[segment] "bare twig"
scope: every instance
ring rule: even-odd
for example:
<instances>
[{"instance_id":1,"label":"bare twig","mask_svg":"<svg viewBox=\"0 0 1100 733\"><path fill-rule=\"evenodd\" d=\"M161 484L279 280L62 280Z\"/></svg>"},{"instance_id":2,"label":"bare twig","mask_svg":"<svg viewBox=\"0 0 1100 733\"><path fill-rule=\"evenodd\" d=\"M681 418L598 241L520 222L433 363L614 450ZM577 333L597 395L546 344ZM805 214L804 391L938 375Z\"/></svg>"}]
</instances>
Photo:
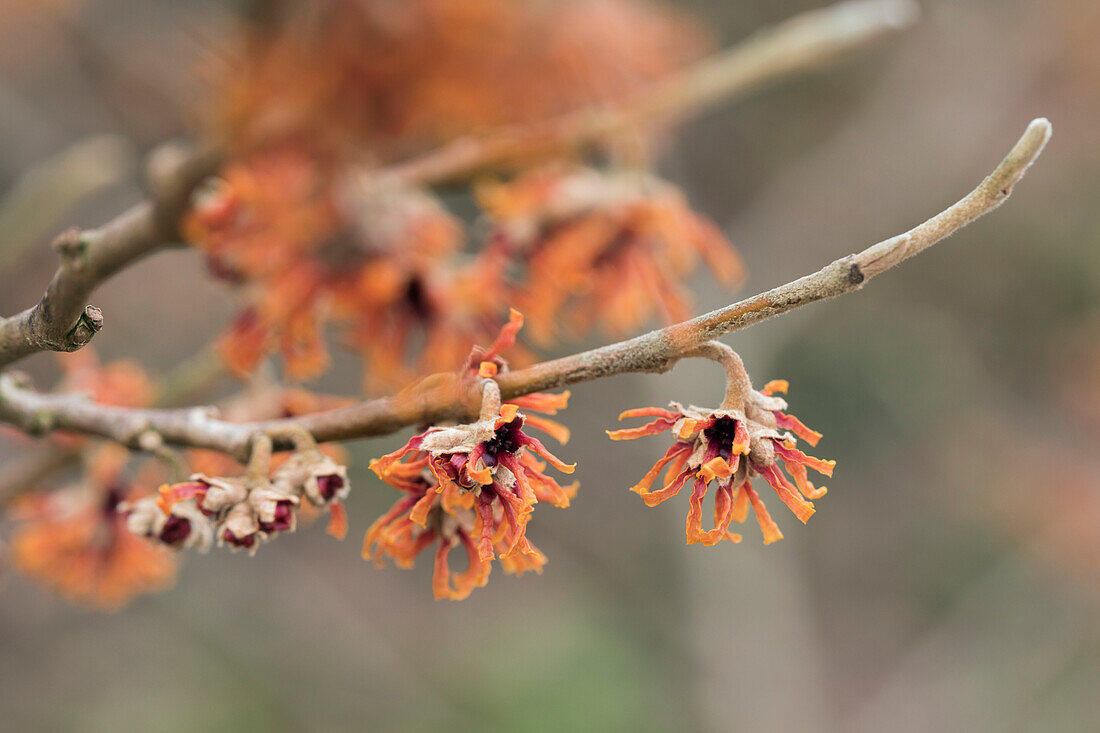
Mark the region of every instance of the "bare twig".
<instances>
[{"instance_id":1,"label":"bare twig","mask_svg":"<svg viewBox=\"0 0 1100 733\"><path fill-rule=\"evenodd\" d=\"M770 82L819 67L833 59L860 48L884 36L910 26L920 11L914 0L849 0L821 10L804 13L759 33L740 44L626 98L597 107L579 110L536 124L518 125L493 131L484 136L459 139L430 152L378 172L388 180L409 184L420 184L458 179L494 166L541 158L603 141L628 130L659 125L718 103L736 99Z\"/></svg>"},{"instance_id":2,"label":"bare twig","mask_svg":"<svg viewBox=\"0 0 1100 733\"><path fill-rule=\"evenodd\" d=\"M0 320L0 368L38 351L74 351L85 345L103 325L103 317L99 309L87 304L87 299L100 283L143 256L178 238L178 222L187 205L192 189L216 170L217 155L213 149L205 147L182 150L176 146L164 146L151 155L149 169L152 192L151 198L135 206L100 228L82 231L73 227L55 240L62 262L38 304L14 316Z\"/></svg>"},{"instance_id":3,"label":"bare twig","mask_svg":"<svg viewBox=\"0 0 1100 733\"><path fill-rule=\"evenodd\" d=\"M496 380L504 400L529 393L628 372L662 372L720 335L739 330L807 304L860 289L866 281L927 248L1002 204L1045 146L1052 128L1046 119L1035 119L999 166L975 190L943 212L907 232L840 259L814 273L722 309L632 339L499 375ZM216 418L208 408L173 410L137 410L96 405L74 394L38 394L9 374L0 376L0 419L33 433L56 429L102 436L140 450L140 436L155 430L166 443L219 450L246 459L253 436L299 424L320 441L342 440L389 433L409 425L427 424L447 419L469 419L477 416L481 403L480 384L457 387L455 382L426 380L425 386L407 393L292 419L249 423L230 423ZM290 448L288 440L276 438L276 448Z\"/></svg>"}]
</instances>

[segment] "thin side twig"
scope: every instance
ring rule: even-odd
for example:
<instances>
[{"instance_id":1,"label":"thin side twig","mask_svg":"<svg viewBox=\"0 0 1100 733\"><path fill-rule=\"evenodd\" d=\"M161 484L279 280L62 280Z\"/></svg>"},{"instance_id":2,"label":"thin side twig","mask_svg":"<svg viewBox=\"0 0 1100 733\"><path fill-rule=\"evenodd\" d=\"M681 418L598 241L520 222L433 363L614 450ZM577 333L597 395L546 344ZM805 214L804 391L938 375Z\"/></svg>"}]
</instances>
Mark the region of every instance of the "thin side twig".
<instances>
[{"instance_id":1,"label":"thin side twig","mask_svg":"<svg viewBox=\"0 0 1100 733\"><path fill-rule=\"evenodd\" d=\"M809 275L711 313L628 340L499 375L496 379L503 399L629 372L664 372L717 337L747 327L805 305L862 288L868 280L924 250L1002 204L1043 149L1052 134L1049 121L1036 118L999 166L973 191L948 209L905 233L838 260ZM140 437L151 430L161 435L166 443L219 450L246 459L253 435L297 425L309 431L317 441L343 440L390 433L406 426L477 417L480 404L480 385L457 388L458 382L425 381L426 386L394 396L291 419L246 423L220 421L207 407L178 410L137 410L96 405L74 394L38 394L11 374L0 375L0 419L32 433L56 429L101 436L140 450ZM275 448L290 448L288 441L277 441Z\"/></svg>"},{"instance_id":2,"label":"thin side twig","mask_svg":"<svg viewBox=\"0 0 1100 733\"><path fill-rule=\"evenodd\" d=\"M163 146L150 157L151 196L101 227L89 230L69 229L54 241L62 262L39 302L21 313L0 320L0 369L38 351L74 351L87 344L103 324L102 312L86 302L92 293L103 281L147 254L178 238L178 222L186 207L193 188L215 171L219 157L212 147L196 147L183 151L177 146Z\"/></svg>"}]
</instances>

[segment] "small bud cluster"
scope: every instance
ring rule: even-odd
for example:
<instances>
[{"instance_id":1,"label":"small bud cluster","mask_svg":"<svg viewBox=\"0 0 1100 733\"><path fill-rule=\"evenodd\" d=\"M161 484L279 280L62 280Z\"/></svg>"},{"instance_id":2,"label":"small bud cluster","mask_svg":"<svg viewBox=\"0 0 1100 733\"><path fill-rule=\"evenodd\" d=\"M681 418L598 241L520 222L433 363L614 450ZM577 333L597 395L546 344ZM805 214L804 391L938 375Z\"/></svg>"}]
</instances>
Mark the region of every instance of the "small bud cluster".
<instances>
[{"instance_id":1,"label":"small bud cluster","mask_svg":"<svg viewBox=\"0 0 1100 733\"><path fill-rule=\"evenodd\" d=\"M127 515L128 528L132 533L153 539L172 548L195 548L205 552L216 542L233 550L246 549L253 555L260 545L283 532L294 532L297 524L297 513L303 501L318 507L328 507L333 515L333 524L343 524L342 501L350 491L345 468L313 447L295 453L267 478L265 470L258 478L253 473L239 478L213 478L194 473L187 482L161 486L158 498L147 498L119 508Z\"/></svg>"}]
</instances>

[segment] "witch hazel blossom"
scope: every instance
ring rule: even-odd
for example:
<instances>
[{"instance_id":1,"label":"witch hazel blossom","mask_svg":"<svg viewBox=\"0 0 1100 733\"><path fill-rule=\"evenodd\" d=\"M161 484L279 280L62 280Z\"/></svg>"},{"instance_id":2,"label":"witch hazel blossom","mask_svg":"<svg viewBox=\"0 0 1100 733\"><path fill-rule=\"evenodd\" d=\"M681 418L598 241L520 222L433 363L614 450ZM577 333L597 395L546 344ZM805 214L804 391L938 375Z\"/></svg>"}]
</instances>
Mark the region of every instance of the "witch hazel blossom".
<instances>
[{"instance_id":1,"label":"witch hazel blossom","mask_svg":"<svg viewBox=\"0 0 1100 733\"><path fill-rule=\"evenodd\" d=\"M556 395L535 393L501 404L499 388L493 378L509 368L500 353L512 346L524 319L516 310L490 347L474 347L458 377L471 386L479 379L483 398L480 418L473 423L432 426L414 436L401 448L369 464L380 479L406 495L372 525L364 539L363 556L381 566L388 557L400 567L410 567L419 553L436 544L432 591L437 599L460 600L488 581L492 561L498 560L506 572L518 574L531 570L540 573L547 557L527 539L526 530L536 504L546 503L566 508L577 491L576 484L564 487L544 472L549 464L562 473L572 473L576 465L563 462L524 428L537 428L565 443L570 431L551 419L530 414L533 410L553 415L567 406L569 392ZM452 550L461 546L466 552L466 571L452 574L448 560Z\"/></svg>"},{"instance_id":2,"label":"witch hazel blossom","mask_svg":"<svg viewBox=\"0 0 1100 733\"><path fill-rule=\"evenodd\" d=\"M373 462L371 467L385 482L407 494L368 530L364 543L363 556L381 565L387 556L401 567L409 567L420 552L437 542L432 586L436 598L460 600L487 581L493 560L499 560L507 573L521 574L529 570L540 572L547 558L525 535L535 504L546 503L567 507L577 487L563 487L542 472L546 464L532 456L537 455L568 474L575 468L558 460L536 439L523 433L523 417L514 406L505 405L499 418L465 425L435 428L413 437L403 448ZM466 552L467 571L453 576L447 560L451 550L461 545Z\"/></svg>"},{"instance_id":3,"label":"witch hazel blossom","mask_svg":"<svg viewBox=\"0 0 1100 733\"><path fill-rule=\"evenodd\" d=\"M398 462L409 457L415 462L420 461L431 476L436 494L441 494L446 487L472 495L479 528L478 549L481 560L494 560L494 538L498 533L496 515L501 514L511 536L502 555L506 556L518 551L535 554L525 535L527 522L536 503L548 501L558 506L568 506L571 492L543 473L545 467L540 458L564 473L572 473L576 465L566 464L555 456L537 439L523 431L525 417L515 405L504 404L496 417L469 424L432 428L415 436L399 450L371 463L371 468L385 481ZM429 492L410 508L412 521L423 527L434 499Z\"/></svg>"},{"instance_id":4,"label":"witch hazel blossom","mask_svg":"<svg viewBox=\"0 0 1100 733\"><path fill-rule=\"evenodd\" d=\"M689 483L692 487L685 529L687 544L715 545L723 540L739 542L740 536L729 531L732 521L743 522L751 506L768 545L783 536L751 482L761 477L803 524L816 512L813 501L825 495L826 487L816 487L808 478L807 467L830 477L836 462L810 457L796 447L799 438L814 446L822 436L787 413L787 403L773 393L787 391L787 382L774 381L758 392L751 389L741 391L740 406L729 405L714 409L671 403L669 408L641 408L625 411L619 418L654 417L647 425L607 432L614 441L672 432L674 443L632 490L649 506L655 506L679 494ZM702 526L703 502L710 486L714 486L714 528L705 531ZM661 488L652 488L663 470L666 474Z\"/></svg>"}]
</instances>

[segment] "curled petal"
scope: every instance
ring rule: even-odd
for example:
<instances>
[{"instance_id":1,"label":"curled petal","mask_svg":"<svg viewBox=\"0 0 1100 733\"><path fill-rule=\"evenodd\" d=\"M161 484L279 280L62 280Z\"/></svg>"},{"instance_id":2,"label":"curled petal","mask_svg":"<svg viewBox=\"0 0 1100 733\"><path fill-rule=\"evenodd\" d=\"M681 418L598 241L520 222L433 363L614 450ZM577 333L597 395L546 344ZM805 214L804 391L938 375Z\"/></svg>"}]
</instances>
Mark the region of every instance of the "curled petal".
<instances>
[{"instance_id":1,"label":"curled petal","mask_svg":"<svg viewBox=\"0 0 1100 733\"><path fill-rule=\"evenodd\" d=\"M435 557L432 584L434 597L438 600L447 599L455 600L456 593L451 587L451 574L448 562L448 556L454 544L452 540L444 539L440 542Z\"/></svg>"},{"instance_id":2,"label":"curled petal","mask_svg":"<svg viewBox=\"0 0 1100 733\"><path fill-rule=\"evenodd\" d=\"M479 531L478 556L481 561L488 562L494 559L493 543L494 525L494 513L491 494L483 490L476 500L475 505L478 521Z\"/></svg>"},{"instance_id":3,"label":"curled petal","mask_svg":"<svg viewBox=\"0 0 1100 733\"><path fill-rule=\"evenodd\" d=\"M714 514L715 532L720 527L722 532L713 545L722 539L726 539L734 543L739 543L742 539L740 535L728 532L728 527L733 520L736 509L733 497L733 486L728 484L719 487L715 497ZM704 540L703 544L708 546L708 542Z\"/></svg>"},{"instance_id":4,"label":"curled petal","mask_svg":"<svg viewBox=\"0 0 1100 733\"><path fill-rule=\"evenodd\" d=\"M336 501L329 504L330 514L330 520L325 532L338 540L342 540L347 536L348 526L347 514L342 503Z\"/></svg>"},{"instance_id":5,"label":"curled petal","mask_svg":"<svg viewBox=\"0 0 1100 733\"><path fill-rule=\"evenodd\" d=\"M777 392L787 394L789 387L789 382L786 380L770 380L761 391L762 394L766 396L771 396Z\"/></svg>"},{"instance_id":6,"label":"curled petal","mask_svg":"<svg viewBox=\"0 0 1100 733\"><path fill-rule=\"evenodd\" d=\"M786 469L794 479L797 487L802 494L806 498L810 500L816 500L826 495L827 491L827 487L815 487L812 482L808 479L806 468L802 464L787 460L780 456Z\"/></svg>"},{"instance_id":7,"label":"curled petal","mask_svg":"<svg viewBox=\"0 0 1100 733\"><path fill-rule=\"evenodd\" d=\"M751 486L747 481L740 489L747 497L752 506L757 518L758 523L764 536L764 545L770 544L783 538L783 534L770 516L765 506L759 496Z\"/></svg>"},{"instance_id":8,"label":"curled petal","mask_svg":"<svg viewBox=\"0 0 1100 733\"><path fill-rule=\"evenodd\" d=\"M476 547L467 535L462 534L460 538L467 555L468 569L456 577L453 577L448 562L448 557L456 542L451 539L442 539L435 555L432 586L434 597L438 600L463 600L477 587L485 586L492 566L479 559Z\"/></svg>"},{"instance_id":9,"label":"curled petal","mask_svg":"<svg viewBox=\"0 0 1100 733\"><path fill-rule=\"evenodd\" d=\"M557 394L547 393L533 393L510 399L508 403L517 405L521 409L534 411L552 415L565 408L571 395L571 391L567 390Z\"/></svg>"},{"instance_id":10,"label":"curled petal","mask_svg":"<svg viewBox=\"0 0 1100 733\"><path fill-rule=\"evenodd\" d=\"M576 467L576 463L571 464L567 464L562 461L553 454L537 439L522 433L519 437L521 443L526 446L561 472L569 474L573 473Z\"/></svg>"},{"instance_id":11,"label":"curled petal","mask_svg":"<svg viewBox=\"0 0 1100 733\"><path fill-rule=\"evenodd\" d=\"M777 411L773 411L778 427L792 432L812 446L816 446L822 437L822 434L809 428L796 417Z\"/></svg>"},{"instance_id":12,"label":"curled petal","mask_svg":"<svg viewBox=\"0 0 1100 733\"><path fill-rule=\"evenodd\" d=\"M506 490L497 490L497 496L500 501L504 521L502 527L506 525L507 532L505 534L509 539L500 553L501 557L511 555L518 550L521 542L525 537L526 527L531 514L531 503L517 496ZM526 493L530 493L530 489L526 488ZM495 543L502 540L494 539Z\"/></svg>"},{"instance_id":13,"label":"curled petal","mask_svg":"<svg viewBox=\"0 0 1100 733\"><path fill-rule=\"evenodd\" d=\"M461 510L472 510L474 503L474 494L463 490L452 481L442 485L442 497L441 504L443 511L449 514L454 514Z\"/></svg>"},{"instance_id":14,"label":"curled petal","mask_svg":"<svg viewBox=\"0 0 1100 733\"><path fill-rule=\"evenodd\" d=\"M681 416L680 414L663 408L649 407L634 408L624 411L619 415L618 420L636 417L657 417L673 421L678 420Z\"/></svg>"},{"instance_id":15,"label":"curled petal","mask_svg":"<svg viewBox=\"0 0 1100 733\"><path fill-rule=\"evenodd\" d=\"M515 419L518 414L519 407L513 403L504 403L500 409L500 414L495 423L495 428L499 428L506 424L510 423Z\"/></svg>"},{"instance_id":16,"label":"curled petal","mask_svg":"<svg viewBox=\"0 0 1100 733\"><path fill-rule=\"evenodd\" d=\"M261 321L260 316L252 309L241 314L218 340L217 349L219 355L226 366L235 376L244 377L251 375L263 357L271 348L270 340L272 336L270 327Z\"/></svg>"},{"instance_id":17,"label":"curled petal","mask_svg":"<svg viewBox=\"0 0 1100 733\"><path fill-rule=\"evenodd\" d=\"M490 469L483 464L481 460L486 453L485 444L481 442L472 450L466 463L466 471L470 478L483 486L491 484L493 480ZM477 468L479 463L482 463L481 469Z\"/></svg>"},{"instance_id":18,"label":"curled petal","mask_svg":"<svg viewBox=\"0 0 1100 733\"><path fill-rule=\"evenodd\" d=\"M369 467L380 478L385 480L387 472L406 455L414 451L418 450L424 439L424 434L419 434L414 436L403 446L399 449L380 458L371 460Z\"/></svg>"},{"instance_id":19,"label":"curled petal","mask_svg":"<svg viewBox=\"0 0 1100 733\"><path fill-rule=\"evenodd\" d=\"M803 524L815 513L813 503L803 498L787 480L776 465L763 467L755 467L761 476L773 487L780 498Z\"/></svg>"},{"instance_id":20,"label":"curled petal","mask_svg":"<svg viewBox=\"0 0 1100 733\"><path fill-rule=\"evenodd\" d=\"M510 308L509 322L503 326L498 336L484 354L482 358L486 360L492 359L515 344L517 334L522 327L524 322L523 314L514 308Z\"/></svg>"},{"instance_id":21,"label":"curled petal","mask_svg":"<svg viewBox=\"0 0 1100 733\"><path fill-rule=\"evenodd\" d=\"M712 273L719 282L726 287L734 287L744 277L744 265L741 258L714 224L698 219L691 222L692 240Z\"/></svg>"},{"instance_id":22,"label":"curled petal","mask_svg":"<svg viewBox=\"0 0 1100 733\"><path fill-rule=\"evenodd\" d=\"M526 477L532 488L537 503L549 503L559 508L567 508L575 496L580 485L576 482L565 487L561 486L553 479L541 473L540 464L527 453L519 458L525 469Z\"/></svg>"},{"instance_id":23,"label":"curled petal","mask_svg":"<svg viewBox=\"0 0 1100 733\"><path fill-rule=\"evenodd\" d=\"M441 490L441 486L436 488L428 490L416 503L412 508L409 515L410 520L422 528L426 528L428 515L432 507L436 497Z\"/></svg>"},{"instance_id":24,"label":"curled petal","mask_svg":"<svg viewBox=\"0 0 1100 733\"><path fill-rule=\"evenodd\" d=\"M525 417L525 425L540 429L548 434L560 443L564 445L569 441L571 434L569 428L553 420L534 415L527 414Z\"/></svg>"},{"instance_id":25,"label":"curled petal","mask_svg":"<svg viewBox=\"0 0 1100 733\"><path fill-rule=\"evenodd\" d=\"M750 447L750 437L746 426L744 422L739 420L735 426L734 439L731 448L731 452L745 454L749 453Z\"/></svg>"},{"instance_id":26,"label":"curled petal","mask_svg":"<svg viewBox=\"0 0 1100 733\"><path fill-rule=\"evenodd\" d=\"M694 475L695 471L689 467L685 469L667 485L660 490L651 492L647 491L637 491L642 497L645 504L650 507L655 506L672 497L678 494L685 484Z\"/></svg>"},{"instance_id":27,"label":"curled petal","mask_svg":"<svg viewBox=\"0 0 1100 733\"><path fill-rule=\"evenodd\" d=\"M417 501L417 497L406 497L395 503L390 510L380 517L370 526L365 534L362 552L363 559L373 559L377 564L381 565L382 538L387 529L400 517L409 511Z\"/></svg>"},{"instance_id":28,"label":"curled petal","mask_svg":"<svg viewBox=\"0 0 1100 733\"><path fill-rule=\"evenodd\" d=\"M728 533L728 527L731 521L733 504L730 498L730 490L728 485L717 487L715 499L715 528L706 532L702 528L702 503L706 494L708 482L701 477L696 477L692 494L689 500L689 510L685 528L687 544L701 543L707 546L712 546L725 539Z\"/></svg>"},{"instance_id":29,"label":"curled petal","mask_svg":"<svg viewBox=\"0 0 1100 733\"><path fill-rule=\"evenodd\" d=\"M453 598L453 600L460 600L468 595L474 588L486 586L491 570L491 564L480 560L476 543L465 531L459 532L459 536L466 552L468 565L467 569L456 583L456 587L465 593L460 597Z\"/></svg>"},{"instance_id":30,"label":"curled petal","mask_svg":"<svg viewBox=\"0 0 1100 733\"><path fill-rule=\"evenodd\" d=\"M731 459L733 463L732 465L724 459L720 457L716 457L701 466L699 470L699 476L704 479L708 483L717 479L729 479L737 469L740 459L740 455L734 454Z\"/></svg>"},{"instance_id":31,"label":"curled petal","mask_svg":"<svg viewBox=\"0 0 1100 733\"><path fill-rule=\"evenodd\" d=\"M204 495L209 487L205 484L200 482L188 482L172 485L164 484L159 489L156 504L166 516L170 514L172 506L179 502Z\"/></svg>"},{"instance_id":32,"label":"curled petal","mask_svg":"<svg viewBox=\"0 0 1100 733\"><path fill-rule=\"evenodd\" d=\"M682 440L686 440L699 431L699 421L691 418L684 418L681 424L680 428L677 432L678 437Z\"/></svg>"},{"instance_id":33,"label":"curled petal","mask_svg":"<svg viewBox=\"0 0 1100 733\"><path fill-rule=\"evenodd\" d=\"M525 538L521 541L521 552L501 557L501 564L506 573L520 575L530 570L540 574L547 560L546 556Z\"/></svg>"},{"instance_id":34,"label":"curled petal","mask_svg":"<svg viewBox=\"0 0 1100 733\"><path fill-rule=\"evenodd\" d=\"M646 495L662 469L667 465L679 459L686 461L686 457L691 451L691 445L684 443L676 442L668 449L664 455L631 490L643 496Z\"/></svg>"},{"instance_id":35,"label":"curled petal","mask_svg":"<svg viewBox=\"0 0 1100 733\"><path fill-rule=\"evenodd\" d=\"M605 431L612 440L627 440L661 433L672 428L676 421L671 419L660 418L644 426L612 431Z\"/></svg>"},{"instance_id":36,"label":"curled petal","mask_svg":"<svg viewBox=\"0 0 1100 733\"><path fill-rule=\"evenodd\" d=\"M773 441L775 448L775 452L786 462L798 463L806 466L824 475L831 477L836 464L835 460L824 460L809 456L792 446L781 443L777 441Z\"/></svg>"},{"instance_id":37,"label":"curled petal","mask_svg":"<svg viewBox=\"0 0 1100 733\"><path fill-rule=\"evenodd\" d=\"M733 501L732 516L732 520L740 524L744 522L747 518L750 504L747 493L743 486L738 489Z\"/></svg>"}]
</instances>

